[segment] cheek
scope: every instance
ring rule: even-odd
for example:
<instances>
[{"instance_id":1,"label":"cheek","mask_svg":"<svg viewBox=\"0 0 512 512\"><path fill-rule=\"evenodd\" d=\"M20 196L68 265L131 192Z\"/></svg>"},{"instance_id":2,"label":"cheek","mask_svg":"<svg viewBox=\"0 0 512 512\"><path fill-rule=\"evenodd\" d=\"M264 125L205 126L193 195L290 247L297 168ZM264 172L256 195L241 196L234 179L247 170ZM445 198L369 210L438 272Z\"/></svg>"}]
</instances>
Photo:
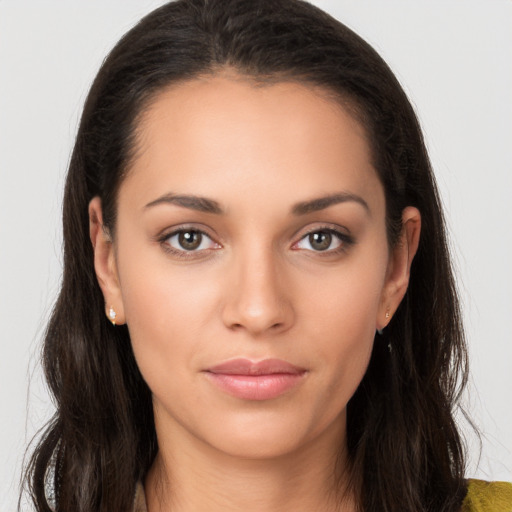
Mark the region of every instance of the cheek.
<instances>
[{"instance_id":1,"label":"cheek","mask_svg":"<svg viewBox=\"0 0 512 512\"><path fill-rule=\"evenodd\" d=\"M355 391L366 370L372 350L376 329L376 324L384 281L386 268L377 258L367 259L362 257L357 261L344 267L315 286L313 279L308 287L307 300L303 304L303 317L307 323L305 328L309 333L313 333L316 343L315 353L320 365L328 365L328 371L323 375L329 375L332 386L339 386L350 394ZM387 261L384 257L381 261Z\"/></svg>"},{"instance_id":2,"label":"cheek","mask_svg":"<svg viewBox=\"0 0 512 512\"><path fill-rule=\"evenodd\" d=\"M317 327L327 331L331 337L338 335L342 339L352 339L364 334L374 337L377 315L382 296L386 271L385 258L360 258L353 258L353 260L322 279L315 280L315 275L311 278L304 292L308 299L304 304L305 316L310 318L313 323L318 318Z\"/></svg>"},{"instance_id":3,"label":"cheek","mask_svg":"<svg viewBox=\"0 0 512 512\"><path fill-rule=\"evenodd\" d=\"M149 249L133 247L131 252L125 251L119 265L124 309L134 352L142 373L151 386L152 375L155 381L159 380L169 372L181 372L193 368L195 363L194 354L198 353L205 342L209 331L211 320L215 317L217 300L217 287L210 273L197 268L193 271L185 266L173 265L153 248Z\"/></svg>"}]
</instances>

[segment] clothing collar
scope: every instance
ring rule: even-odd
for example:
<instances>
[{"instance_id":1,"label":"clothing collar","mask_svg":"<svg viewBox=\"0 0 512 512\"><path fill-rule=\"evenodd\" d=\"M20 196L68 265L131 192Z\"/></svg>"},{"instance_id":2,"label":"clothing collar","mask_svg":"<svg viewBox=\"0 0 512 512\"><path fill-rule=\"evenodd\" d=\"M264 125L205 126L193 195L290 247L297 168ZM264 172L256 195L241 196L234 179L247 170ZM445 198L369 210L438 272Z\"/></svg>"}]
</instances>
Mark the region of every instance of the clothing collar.
<instances>
[{"instance_id":1,"label":"clothing collar","mask_svg":"<svg viewBox=\"0 0 512 512\"><path fill-rule=\"evenodd\" d=\"M134 500L133 512L147 512L147 507L145 498L145 494L143 486L141 482L137 482L136 487L135 493Z\"/></svg>"}]
</instances>

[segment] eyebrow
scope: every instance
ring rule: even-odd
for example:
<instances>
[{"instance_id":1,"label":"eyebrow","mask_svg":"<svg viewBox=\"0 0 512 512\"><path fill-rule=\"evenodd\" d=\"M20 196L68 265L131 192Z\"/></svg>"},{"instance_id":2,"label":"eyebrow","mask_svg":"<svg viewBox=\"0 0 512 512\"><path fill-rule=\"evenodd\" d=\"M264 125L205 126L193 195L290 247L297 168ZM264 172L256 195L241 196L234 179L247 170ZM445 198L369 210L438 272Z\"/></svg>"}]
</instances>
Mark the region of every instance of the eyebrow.
<instances>
[{"instance_id":1,"label":"eyebrow","mask_svg":"<svg viewBox=\"0 0 512 512\"><path fill-rule=\"evenodd\" d=\"M224 212L217 201L203 197L200 197L192 195L177 195L170 193L162 196L145 205L145 209L153 207L162 204L175 204L182 207L207 213L218 214L223 214Z\"/></svg>"},{"instance_id":2,"label":"eyebrow","mask_svg":"<svg viewBox=\"0 0 512 512\"><path fill-rule=\"evenodd\" d=\"M348 202L355 202L363 206L367 213L370 213L370 209L366 201L361 196L346 192L341 192L302 202L300 202L293 206L292 211L293 215L304 215L326 209L327 208L333 205Z\"/></svg>"},{"instance_id":3,"label":"eyebrow","mask_svg":"<svg viewBox=\"0 0 512 512\"><path fill-rule=\"evenodd\" d=\"M354 202L360 204L370 214L370 209L366 201L361 196L346 192L339 192L307 201L296 203L291 210L292 214L299 216L320 211L337 204L348 202ZM180 195L169 193L156 199L145 205L145 209L164 204L174 204L186 208L206 213L217 214L224 214L224 211L218 202L209 198L192 195Z\"/></svg>"}]
</instances>

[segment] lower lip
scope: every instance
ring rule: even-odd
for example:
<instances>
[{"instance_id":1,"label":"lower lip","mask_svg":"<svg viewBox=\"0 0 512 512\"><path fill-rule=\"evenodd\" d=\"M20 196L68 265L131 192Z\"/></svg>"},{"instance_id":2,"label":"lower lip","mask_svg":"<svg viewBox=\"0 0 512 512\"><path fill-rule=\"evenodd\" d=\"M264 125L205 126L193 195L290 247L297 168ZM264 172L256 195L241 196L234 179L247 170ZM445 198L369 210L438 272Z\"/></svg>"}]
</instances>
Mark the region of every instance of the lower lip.
<instances>
[{"instance_id":1,"label":"lower lip","mask_svg":"<svg viewBox=\"0 0 512 512\"><path fill-rule=\"evenodd\" d=\"M305 373L292 374L280 373L276 374L254 375L237 375L206 372L211 381L222 390L233 396L241 399L261 401L276 398L286 393L299 384Z\"/></svg>"}]
</instances>

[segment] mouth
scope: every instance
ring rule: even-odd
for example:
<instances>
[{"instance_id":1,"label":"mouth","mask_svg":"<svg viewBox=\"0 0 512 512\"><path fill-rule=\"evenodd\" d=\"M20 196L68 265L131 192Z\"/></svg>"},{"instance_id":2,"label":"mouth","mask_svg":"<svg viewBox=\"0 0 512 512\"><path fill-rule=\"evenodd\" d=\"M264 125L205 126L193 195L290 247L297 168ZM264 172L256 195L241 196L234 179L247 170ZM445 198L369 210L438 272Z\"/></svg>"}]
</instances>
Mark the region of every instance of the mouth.
<instances>
[{"instance_id":1,"label":"mouth","mask_svg":"<svg viewBox=\"0 0 512 512\"><path fill-rule=\"evenodd\" d=\"M256 362L245 359L234 359L206 369L204 373L211 382L222 391L240 399L261 401L276 398L290 391L298 385L306 374L307 370L278 359L268 359Z\"/></svg>"}]
</instances>

